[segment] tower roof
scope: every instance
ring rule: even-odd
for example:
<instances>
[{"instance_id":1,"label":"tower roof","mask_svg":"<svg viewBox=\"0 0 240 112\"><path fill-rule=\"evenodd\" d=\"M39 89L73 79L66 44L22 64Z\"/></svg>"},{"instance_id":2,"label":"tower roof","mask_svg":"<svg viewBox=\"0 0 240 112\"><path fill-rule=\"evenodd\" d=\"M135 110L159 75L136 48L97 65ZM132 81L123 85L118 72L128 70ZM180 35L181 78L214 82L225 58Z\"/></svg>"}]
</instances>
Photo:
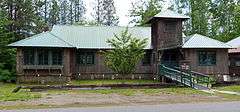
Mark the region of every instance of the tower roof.
<instances>
[{"instance_id":1,"label":"tower roof","mask_svg":"<svg viewBox=\"0 0 240 112\"><path fill-rule=\"evenodd\" d=\"M148 23L152 21L152 20L157 18L168 19L181 19L185 20L186 19L190 19L190 17L182 14L180 14L171 10L167 9L168 10L164 10L157 14L151 18L150 19L148 22Z\"/></svg>"}]
</instances>

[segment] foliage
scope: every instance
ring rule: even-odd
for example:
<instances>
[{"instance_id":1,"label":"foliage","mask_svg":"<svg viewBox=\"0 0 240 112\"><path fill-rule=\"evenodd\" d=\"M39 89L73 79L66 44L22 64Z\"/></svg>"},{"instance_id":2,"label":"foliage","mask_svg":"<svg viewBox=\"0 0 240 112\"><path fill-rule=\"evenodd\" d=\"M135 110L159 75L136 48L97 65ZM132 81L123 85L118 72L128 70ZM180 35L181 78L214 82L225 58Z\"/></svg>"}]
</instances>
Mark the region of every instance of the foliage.
<instances>
[{"instance_id":1,"label":"foliage","mask_svg":"<svg viewBox=\"0 0 240 112\"><path fill-rule=\"evenodd\" d=\"M143 58L144 54L144 49L147 43L147 39L143 39L143 40L131 36L133 35L129 34L128 29L124 30L126 31L121 32L120 36L115 34L113 39L111 39L107 40L107 43L114 49L104 52L104 54L106 58L105 62L108 67L119 74L124 75L130 74L134 72L135 70L136 64Z\"/></svg>"},{"instance_id":2,"label":"foliage","mask_svg":"<svg viewBox=\"0 0 240 112\"><path fill-rule=\"evenodd\" d=\"M132 3L132 9L130 11L130 17L132 17L133 18L132 23L135 22L137 25L142 26L146 25L147 21L152 17L157 14L161 11L162 5L161 7L162 0L155 0L145 1L141 0L141 2Z\"/></svg>"},{"instance_id":3,"label":"foliage","mask_svg":"<svg viewBox=\"0 0 240 112\"><path fill-rule=\"evenodd\" d=\"M114 1L112 0L96 0L96 3L97 1L95 8L94 6L94 11L93 16L95 20L98 24L99 25L114 26L116 26L118 23L118 19L119 19L117 15L116 14L116 9L114 3Z\"/></svg>"},{"instance_id":4,"label":"foliage","mask_svg":"<svg viewBox=\"0 0 240 112\"><path fill-rule=\"evenodd\" d=\"M7 26L12 23L4 16L4 13L0 12L0 81L14 81L15 79L15 50L13 49L8 48L6 45L14 41L14 33L8 31Z\"/></svg>"}]
</instances>

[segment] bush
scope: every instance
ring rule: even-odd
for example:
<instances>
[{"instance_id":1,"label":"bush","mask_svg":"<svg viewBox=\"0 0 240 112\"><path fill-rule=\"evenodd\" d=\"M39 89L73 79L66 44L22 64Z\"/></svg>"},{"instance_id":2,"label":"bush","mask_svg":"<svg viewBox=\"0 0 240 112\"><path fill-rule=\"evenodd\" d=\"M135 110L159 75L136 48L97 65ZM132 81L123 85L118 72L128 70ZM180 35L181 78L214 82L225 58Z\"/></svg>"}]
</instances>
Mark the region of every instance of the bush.
<instances>
[{"instance_id":1,"label":"bush","mask_svg":"<svg viewBox=\"0 0 240 112\"><path fill-rule=\"evenodd\" d=\"M1 64L0 62L0 81L5 82L14 82L16 79L16 75L15 74L10 72L9 70L5 69L4 68L4 64Z\"/></svg>"}]
</instances>

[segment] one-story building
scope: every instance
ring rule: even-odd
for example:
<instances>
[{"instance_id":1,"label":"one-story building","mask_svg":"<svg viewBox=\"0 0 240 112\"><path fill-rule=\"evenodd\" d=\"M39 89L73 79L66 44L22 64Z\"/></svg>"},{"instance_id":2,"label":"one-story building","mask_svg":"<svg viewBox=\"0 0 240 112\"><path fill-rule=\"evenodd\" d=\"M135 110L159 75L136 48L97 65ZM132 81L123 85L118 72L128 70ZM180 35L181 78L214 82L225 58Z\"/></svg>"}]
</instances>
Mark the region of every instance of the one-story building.
<instances>
[{"instance_id":1,"label":"one-story building","mask_svg":"<svg viewBox=\"0 0 240 112\"><path fill-rule=\"evenodd\" d=\"M114 38L114 34L118 34L126 29L126 27L112 26L91 26L57 25L50 31L41 33L25 39L16 42L8 45L17 49L17 65L16 69L18 82L64 82L69 81L73 78L82 79L111 79L122 78L118 74L109 69L104 63L104 57L101 51L113 49L105 42L110 38ZM222 42L197 34L191 36L183 37L183 22L190 18L187 16L179 14L172 11L167 10L161 12L150 19L148 23L152 27L132 27L128 28L129 31L133 36L141 39L148 38L148 44L145 49L146 53L144 59L137 65L135 73L128 76L126 78L136 79L152 79L157 77L159 73L158 66L160 64L165 64L171 66L179 66L179 63L184 62L188 63L192 70L210 75L217 75L221 76L225 74L229 74L229 69L227 65L228 61L228 49L232 47Z\"/></svg>"},{"instance_id":2,"label":"one-story building","mask_svg":"<svg viewBox=\"0 0 240 112\"><path fill-rule=\"evenodd\" d=\"M231 76L238 76L239 78L240 74L240 37L236 38L226 43L234 47L236 49L229 49L229 61L230 59L229 69L230 71L229 72Z\"/></svg>"}]
</instances>

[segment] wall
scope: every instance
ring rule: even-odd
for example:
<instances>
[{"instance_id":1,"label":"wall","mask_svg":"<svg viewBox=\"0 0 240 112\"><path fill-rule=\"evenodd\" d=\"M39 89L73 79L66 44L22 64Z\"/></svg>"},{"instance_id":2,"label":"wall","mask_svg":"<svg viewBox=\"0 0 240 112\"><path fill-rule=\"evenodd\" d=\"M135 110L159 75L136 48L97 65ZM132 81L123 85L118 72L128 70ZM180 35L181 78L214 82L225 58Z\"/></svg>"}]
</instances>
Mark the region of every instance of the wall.
<instances>
[{"instance_id":1,"label":"wall","mask_svg":"<svg viewBox=\"0 0 240 112\"><path fill-rule=\"evenodd\" d=\"M49 83L47 82L55 83L59 83L66 82L70 81L70 80L72 76L72 71L74 66L72 65L71 58L71 54L73 50L74 49L69 49L67 48L63 49L63 65L24 65L23 62L23 50L26 48L17 48L16 66L17 78L17 82L20 83ZM35 47L34 49L36 49Z\"/></svg>"},{"instance_id":2,"label":"wall","mask_svg":"<svg viewBox=\"0 0 240 112\"><path fill-rule=\"evenodd\" d=\"M231 66L230 64L229 69L230 76L231 75L235 74L236 76L240 76L240 66ZM229 57L230 63L234 63L236 60L236 58L240 59L240 53L229 53Z\"/></svg>"},{"instance_id":3,"label":"wall","mask_svg":"<svg viewBox=\"0 0 240 112\"><path fill-rule=\"evenodd\" d=\"M185 59L190 61L190 65L192 70L195 71L206 74L211 75L220 75L229 74L228 61L228 49L184 49ZM199 66L198 59L198 52L199 50L204 51L204 50L209 51L216 51L216 65L212 66Z\"/></svg>"},{"instance_id":4,"label":"wall","mask_svg":"<svg viewBox=\"0 0 240 112\"><path fill-rule=\"evenodd\" d=\"M123 77L115 73L105 65L105 59L103 55L102 50L83 50L81 51L95 52L95 64L93 65L84 65L86 66L76 64L76 70L75 78L82 79L104 79L102 78L108 79L112 79L121 78ZM149 79L153 79L154 75L153 70L153 64L147 66L143 66L141 62L137 65L136 71L135 73L127 76L124 78L131 78L129 79L135 78L133 79L138 78L136 79L142 78ZM76 57L74 57L75 61L74 59L75 63L76 63Z\"/></svg>"}]
</instances>

